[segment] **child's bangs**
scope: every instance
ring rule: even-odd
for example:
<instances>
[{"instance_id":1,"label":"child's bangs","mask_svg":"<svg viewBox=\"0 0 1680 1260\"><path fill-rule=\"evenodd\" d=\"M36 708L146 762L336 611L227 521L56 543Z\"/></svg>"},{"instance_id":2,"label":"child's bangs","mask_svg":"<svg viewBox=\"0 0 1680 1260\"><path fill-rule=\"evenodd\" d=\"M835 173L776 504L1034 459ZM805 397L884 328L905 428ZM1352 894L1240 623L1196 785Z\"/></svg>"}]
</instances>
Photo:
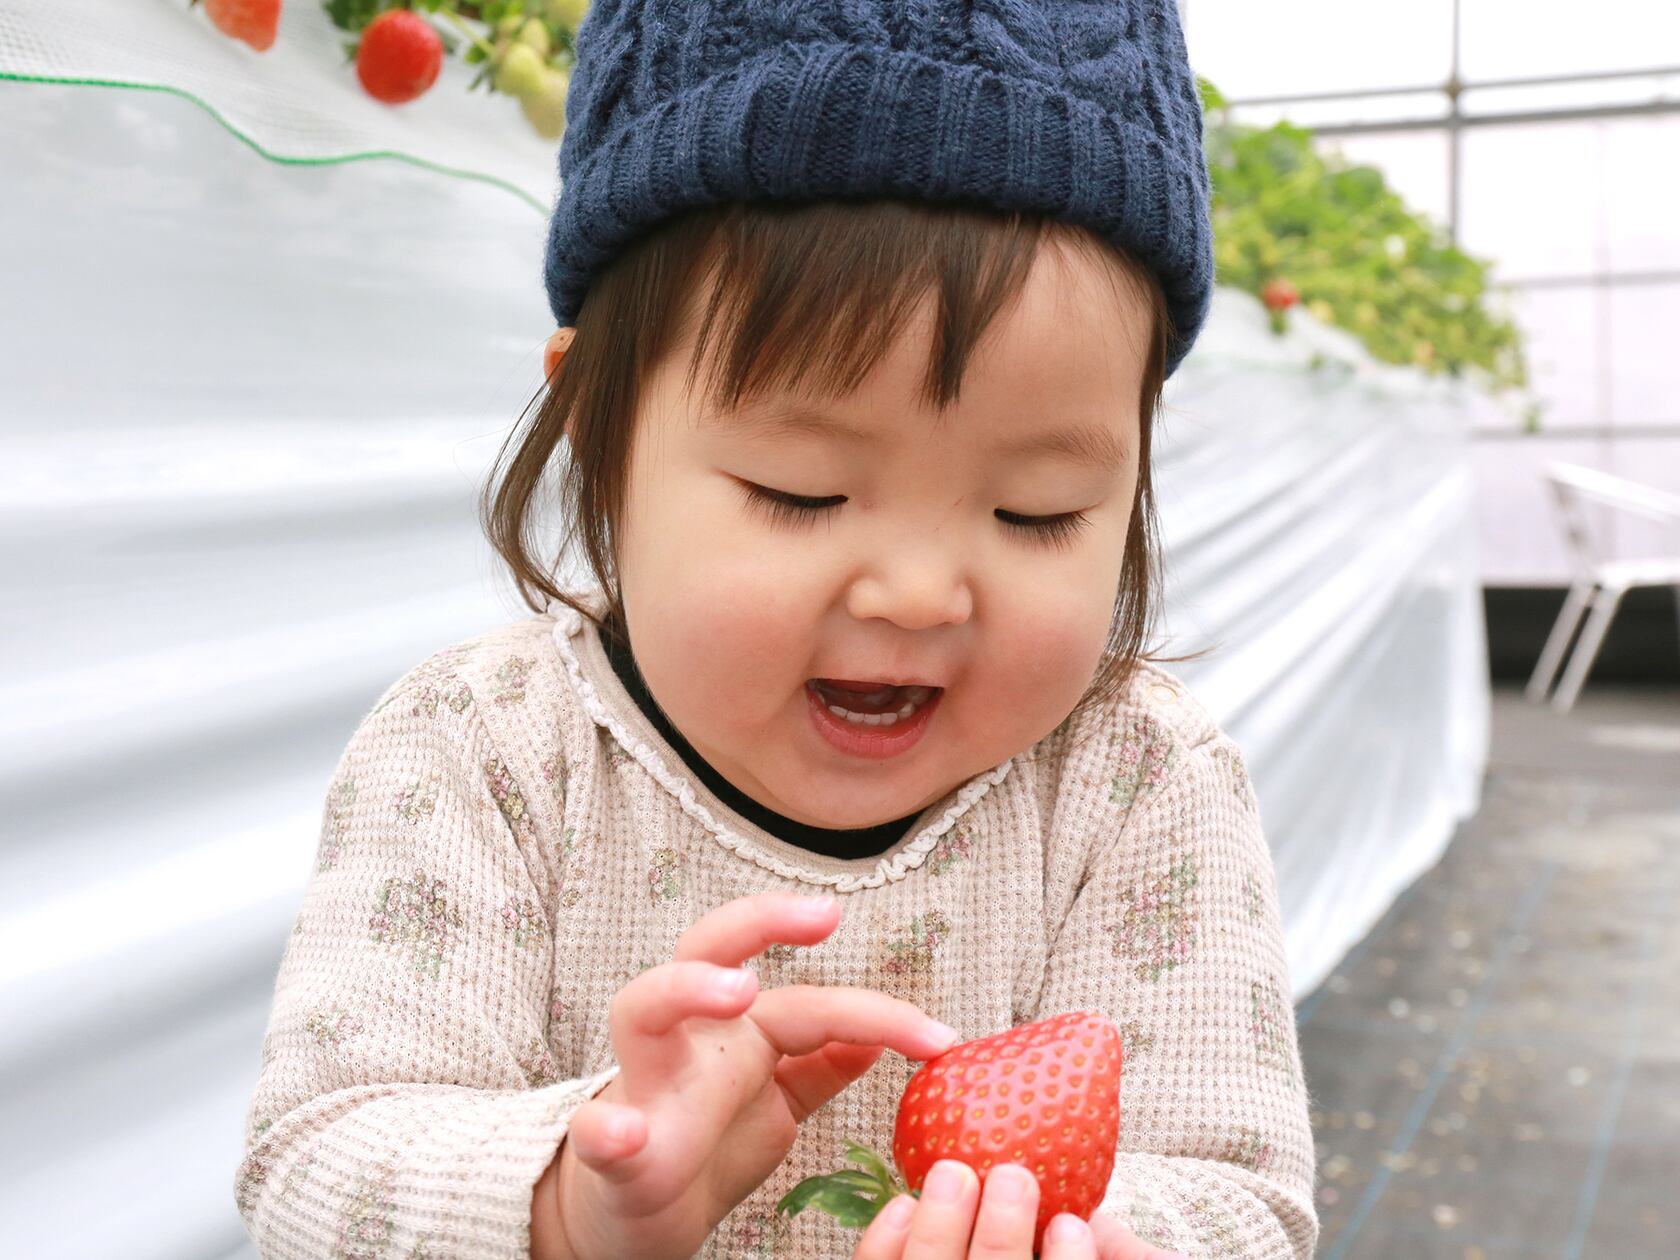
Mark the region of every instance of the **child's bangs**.
<instances>
[{"instance_id":1,"label":"child's bangs","mask_svg":"<svg viewBox=\"0 0 1680 1260\"><path fill-rule=\"evenodd\" d=\"M864 203L780 203L725 207L691 224L706 236L672 252L705 282L680 289L698 295L666 331L666 344L651 348L654 358L692 340L687 382L691 390L704 377L708 407L722 414L764 397L790 392L816 400L843 397L855 391L892 346L930 290L936 292L935 318L921 400L938 414L955 401L970 355L998 313L1021 291L1051 225L1042 217L880 201Z\"/></svg>"}]
</instances>

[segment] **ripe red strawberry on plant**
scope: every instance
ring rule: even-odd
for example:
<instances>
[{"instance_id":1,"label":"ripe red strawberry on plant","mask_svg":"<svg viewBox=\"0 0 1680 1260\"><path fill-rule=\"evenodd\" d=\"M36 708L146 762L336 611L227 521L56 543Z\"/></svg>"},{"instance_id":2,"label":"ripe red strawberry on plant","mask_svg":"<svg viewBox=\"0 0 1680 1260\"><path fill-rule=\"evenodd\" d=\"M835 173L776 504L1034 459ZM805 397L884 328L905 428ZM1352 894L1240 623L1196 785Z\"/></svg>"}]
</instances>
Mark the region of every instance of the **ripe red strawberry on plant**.
<instances>
[{"instance_id":1,"label":"ripe red strawberry on plant","mask_svg":"<svg viewBox=\"0 0 1680 1260\"><path fill-rule=\"evenodd\" d=\"M357 75L365 90L375 98L389 104L400 104L414 99L428 91L439 75L445 51L439 33L419 14L407 9L392 9L379 14L363 28L356 56Z\"/></svg>"},{"instance_id":2,"label":"ripe red strawberry on plant","mask_svg":"<svg viewBox=\"0 0 1680 1260\"><path fill-rule=\"evenodd\" d=\"M809 1205L831 1214L848 1227L865 1227L895 1195L908 1192L917 1198L929 1170L941 1159L957 1159L972 1166L982 1182L993 1165L1016 1162L1035 1174L1040 1191L1033 1249L1040 1252L1046 1224L1060 1212L1088 1219L1103 1199L1113 1167L1120 1124L1121 1040L1112 1022L1100 1013L1083 1009L956 1045L925 1063L912 1076L898 1105L892 1155L905 1180L901 1184L874 1151L849 1142L846 1157L864 1166L804 1179L778 1203L777 1210L793 1216Z\"/></svg>"},{"instance_id":3,"label":"ripe red strawberry on plant","mask_svg":"<svg viewBox=\"0 0 1680 1260\"><path fill-rule=\"evenodd\" d=\"M1294 285L1284 278L1273 278L1263 287L1261 295L1265 305L1272 310L1285 309L1299 302L1299 295Z\"/></svg>"},{"instance_id":4,"label":"ripe red strawberry on plant","mask_svg":"<svg viewBox=\"0 0 1680 1260\"><path fill-rule=\"evenodd\" d=\"M274 42L277 32L282 0L204 0L205 12L213 24L225 34L245 42L257 51L266 51ZM198 0L192 0L190 7L196 7Z\"/></svg>"}]
</instances>

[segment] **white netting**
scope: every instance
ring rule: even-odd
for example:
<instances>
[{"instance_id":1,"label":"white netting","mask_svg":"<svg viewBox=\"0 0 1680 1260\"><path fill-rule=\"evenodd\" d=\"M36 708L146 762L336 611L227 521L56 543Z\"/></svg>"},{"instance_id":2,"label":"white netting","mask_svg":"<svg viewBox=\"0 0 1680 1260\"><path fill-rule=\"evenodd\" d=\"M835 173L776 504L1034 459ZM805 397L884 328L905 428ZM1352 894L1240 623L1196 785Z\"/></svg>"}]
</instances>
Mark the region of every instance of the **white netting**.
<instances>
[{"instance_id":1,"label":"white netting","mask_svg":"<svg viewBox=\"0 0 1680 1260\"><path fill-rule=\"evenodd\" d=\"M454 55L447 57L435 86L422 97L397 107L383 104L364 92L342 50L348 35L333 24L317 0L293 0L282 8L278 38L261 53L217 30L202 10L177 0L0 0L0 78L34 79L168 90L190 98L267 156L284 161L331 162L374 157L419 163L443 173L501 183L546 214L558 189L557 142L538 137L510 96L465 89L479 70Z\"/></svg>"}]
</instances>

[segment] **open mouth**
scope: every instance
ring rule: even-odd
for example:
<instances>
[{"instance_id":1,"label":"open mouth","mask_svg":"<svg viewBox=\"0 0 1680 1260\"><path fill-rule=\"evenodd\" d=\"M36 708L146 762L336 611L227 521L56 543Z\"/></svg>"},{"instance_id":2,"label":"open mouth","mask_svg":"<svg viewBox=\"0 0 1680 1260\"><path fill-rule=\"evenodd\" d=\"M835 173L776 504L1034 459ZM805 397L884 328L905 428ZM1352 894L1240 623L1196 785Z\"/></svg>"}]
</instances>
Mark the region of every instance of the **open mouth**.
<instances>
[{"instance_id":1,"label":"open mouth","mask_svg":"<svg viewBox=\"0 0 1680 1260\"><path fill-rule=\"evenodd\" d=\"M943 688L920 685L898 686L825 679L810 679L809 684L830 712L848 722L860 725L890 726L910 718L933 698L942 692Z\"/></svg>"}]
</instances>

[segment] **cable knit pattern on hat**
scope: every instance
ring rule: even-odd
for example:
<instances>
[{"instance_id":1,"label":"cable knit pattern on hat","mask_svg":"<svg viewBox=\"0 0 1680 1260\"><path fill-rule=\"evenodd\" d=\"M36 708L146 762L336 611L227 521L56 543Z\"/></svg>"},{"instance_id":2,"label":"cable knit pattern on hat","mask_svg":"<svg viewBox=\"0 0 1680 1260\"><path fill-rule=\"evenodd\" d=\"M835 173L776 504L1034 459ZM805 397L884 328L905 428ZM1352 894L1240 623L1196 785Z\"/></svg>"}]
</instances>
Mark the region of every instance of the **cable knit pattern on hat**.
<instances>
[{"instance_id":1,"label":"cable knit pattern on hat","mask_svg":"<svg viewBox=\"0 0 1680 1260\"><path fill-rule=\"evenodd\" d=\"M618 1075L607 1019L614 994L645 969L670 960L681 932L714 906L761 891L837 892L844 912L835 933L813 948L773 945L750 962L764 988L803 984L864 985L908 1000L970 1039L1075 1009L1103 1011L1123 1034L1122 1123L1104 1211L1150 1243L1202 1260L1308 1260L1315 1245L1314 1156L1273 867L1240 752L1174 675L1146 664L1126 695L948 791L884 854L850 861L809 852L761 830L720 801L662 738L617 678L593 625L562 605L441 649L394 682L357 726L327 784L318 845L278 974L233 1197L260 1255L276 1260L369 1256L528 1260L532 1187L554 1157L574 1112ZM822 1213L778 1216L775 1203L804 1177L842 1167L848 1140L890 1152L897 1101L917 1064L890 1050L855 1084L806 1121L782 1166L717 1225L698 1254L704 1260L846 1260L860 1236Z\"/></svg>"},{"instance_id":2,"label":"cable knit pattern on hat","mask_svg":"<svg viewBox=\"0 0 1680 1260\"><path fill-rule=\"evenodd\" d=\"M1213 263L1209 176L1203 148L1203 114L1173 0L597 0L580 26L558 161L560 190L548 229L543 273L557 324L572 326L595 274L632 239L683 207L720 202L884 197L987 204L1005 211L1036 211L1086 228L1130 251L1160 278L1176 330L1166 358L1169 378L1195 341L1211 303Z\"/></svg>"}]
</instances>

